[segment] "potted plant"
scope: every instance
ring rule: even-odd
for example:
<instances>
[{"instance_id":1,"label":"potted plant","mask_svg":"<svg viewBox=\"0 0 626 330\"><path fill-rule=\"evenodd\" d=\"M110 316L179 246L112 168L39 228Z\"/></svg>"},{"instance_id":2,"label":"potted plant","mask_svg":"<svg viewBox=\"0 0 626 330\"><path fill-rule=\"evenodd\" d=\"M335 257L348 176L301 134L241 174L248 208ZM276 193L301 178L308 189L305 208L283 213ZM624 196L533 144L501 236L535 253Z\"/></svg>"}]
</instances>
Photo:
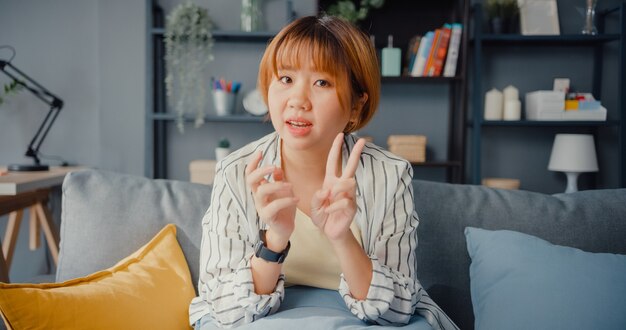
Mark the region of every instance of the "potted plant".
<instances>
[{"instance_id":1,"label":"potted plant","mask_svg":"<svg viewBox=\"0 0 626 330\"><path fill-rule=\"evenodd\" d=\"M501 13L502 11L504 33L519 33L520 28L519 24L519 17L520 13L518 4L516 0L502 0L501 7Z\"/></svg>"},{"instance_id":2,"label":"potted plant","mask_svg":"<svg viewBox=\"0 0 626 330\"><path fill-rule=\"evenodd\" d=\"M230 143L228 139L224 138L223 138L219 140L218 146L215 150L216 161L220 161L227 156L231 152L230 147Z\"/></svg>"},{"instance_id":3,"label":"potted plant","mask_svg":"<svg viewBox=\"0 0 626 330\"><path fill-rule=\"evenodd\" d=\"M333 16L337 16L342 18L352 23L356 23L364 19L368 16L370 8L374 8L376 9L383 6L385 1L383 0L361 0L360 3L359 8L357 8L353 1L347 0L340 0L335 4L331 5L328 10L328 14Z\"/></svg>"},{"instance_id":4,"label":"potted plant","mask_svg":"<svg viewBox=\"0 0 626 330\"><path fill-rule=\"evenodd\" d=\"M488 0L486 6L487 19L489 24L490 32L495 34L508 33L519 33L519 8L516 0Z\"/></svg>"}]
</instances>

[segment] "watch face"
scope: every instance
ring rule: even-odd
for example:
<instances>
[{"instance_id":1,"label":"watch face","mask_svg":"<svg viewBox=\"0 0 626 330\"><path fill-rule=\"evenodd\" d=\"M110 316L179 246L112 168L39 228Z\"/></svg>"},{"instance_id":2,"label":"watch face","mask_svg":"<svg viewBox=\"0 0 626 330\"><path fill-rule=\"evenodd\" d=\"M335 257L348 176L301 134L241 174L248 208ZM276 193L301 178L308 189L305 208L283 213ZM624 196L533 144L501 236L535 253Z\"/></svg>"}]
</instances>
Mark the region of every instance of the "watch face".
<instances>
[{"instance_id":1,"label":"watch face","mask_svg":"<svg viewBox=\"0 0 626 330\"><path fill-rule=\"evenodd\" d=\"M260 257L261 253L261 251L264 245L263 241L260 241L256 243L255 248L255 255L258 259Z\"/></svg>"}]
</instances>

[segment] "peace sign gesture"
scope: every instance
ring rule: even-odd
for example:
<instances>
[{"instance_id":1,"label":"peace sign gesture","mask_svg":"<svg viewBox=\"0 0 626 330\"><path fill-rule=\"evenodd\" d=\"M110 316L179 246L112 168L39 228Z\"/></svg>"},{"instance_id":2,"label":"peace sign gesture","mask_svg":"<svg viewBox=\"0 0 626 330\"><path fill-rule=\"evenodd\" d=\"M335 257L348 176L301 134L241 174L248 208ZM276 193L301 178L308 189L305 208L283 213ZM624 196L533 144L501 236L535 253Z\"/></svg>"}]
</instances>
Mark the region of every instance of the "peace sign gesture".
<instances>
[{"instance_id":1,"label":"peace sign gesture","mask_svg":"<svg viewBox=\"0 0 626 330\"><path fill-rule=\"evenodd\" d=\"M322 188L315 193L311 202L311 218L314 224L323 231L330 241L340 240L346 237L345 235L350 233L350 226L356 213L356 203L355 199L356 191L356 181L354 176L359 163L361 153L365 143L365 139L359 139L355 145L350 155L345 169L340 173L339 163L343 141L343 133L339 133L335 139L329 153L326 166L326 172Z\"/></svg>"}]
</instances>

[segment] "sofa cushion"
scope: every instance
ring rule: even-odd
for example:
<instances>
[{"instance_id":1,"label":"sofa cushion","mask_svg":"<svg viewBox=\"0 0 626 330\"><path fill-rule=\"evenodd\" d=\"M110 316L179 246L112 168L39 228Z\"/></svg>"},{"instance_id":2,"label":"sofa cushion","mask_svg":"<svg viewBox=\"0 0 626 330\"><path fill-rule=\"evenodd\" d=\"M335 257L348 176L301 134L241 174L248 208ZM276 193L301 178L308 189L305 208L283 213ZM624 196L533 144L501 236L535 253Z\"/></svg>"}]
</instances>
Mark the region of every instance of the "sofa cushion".
<instances>
[{"instance_id":1,"label":"sofa cushion","mask_svg":"<svg viewBox=\"0 0 626 330\"><path fill-rule=\"evenodd\" d=\"M507 229L533 235L558 245L574 247L587 251L626 254L626 189L598 190L583 191L571 194L548 195L526 191L493 189L481 186L451 184L423 181L414 181L414 193L416 209L421 221L418 231L419 244L417 250L418 278L431 296L462 329L472 329L474 325L470 292L469 271L470 259L467 252L464 231L468 226L493 230Z\"/></svg>"},{"instance_id":2,"label":"sofa cushion","mask_svg":"<svg viewBox=\"0 0 626 330\"><path fill-rule=\"evenodd\" d=\"M626 329L626 317L624 299L626 295L626 255L603 253L589 253L578 249L555 245L533 236L507 230L493 231L468 227L465 231L467 242L467 250L472 260L470 270L471 293L476 329Z\"/></svg>"},{"instance_id":3,"label":"sofa cushion","mask_svg":"<svg viewBox=\"0 0 626 330\"><path fill-rule=\"evenodd\" d=\"M54 329L188 329L188 304L195 295L194 289L186 262L176 238L176 227L170 224L157 234L151 241L134 253L110 268L85 277L73 279L62 283L40 284L8 284L0 283L0 311L11 329L28 329L33 328Z\"/></svg>"},{"instance_id":4,"label":"sofa cushion","mask_svg":"<svg viewBox=\"0 0 626 330\"><path fill-rule=\"evenodd\" d=\"M209 186L185 182L162 180L154 180L141 177L96 170L68 173L63 184L63 195L60 251L57 273L57 281L63 281L82 276L109 267L139 248L143 244L148 241L166 224L173 223L178 227L177 237L191 272L193 283L198 283L199 249L201 241L201 219L209 205L211 190Z\"/></svg>"},{"instance_id":5,"label":"sofa cushion","mask_svg":"<svg viewBox=\"0 0 626 330\"><path fill-rule=\"evenodd\" d=\"M407 325L394 325L382 326L363 322L352 314L337 291L304 286L292 286L285 289L285 297L277 313L264 317L253 322L239 326L235 329L241 330L262 329L281 330L334 329L369 330L429 330L433 329L424 317L414 314ZM200 320L202 330L215 330L222 329L212 323L210 314Z\"/></svg>"}]
</instances>

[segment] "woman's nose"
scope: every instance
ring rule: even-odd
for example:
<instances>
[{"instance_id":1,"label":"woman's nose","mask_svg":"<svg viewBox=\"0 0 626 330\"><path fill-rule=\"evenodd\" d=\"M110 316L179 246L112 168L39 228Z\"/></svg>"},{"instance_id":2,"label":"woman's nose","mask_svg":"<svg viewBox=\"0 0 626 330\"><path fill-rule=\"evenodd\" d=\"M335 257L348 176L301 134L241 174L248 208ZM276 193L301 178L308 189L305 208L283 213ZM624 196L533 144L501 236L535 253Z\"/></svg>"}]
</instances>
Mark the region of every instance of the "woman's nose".
<instances>
[{"instance_id":1,"label":"woman's nose","mask_svg":"<svg viewBox=\"0 0 626 330\"><path fill-rule=\"evenodd\" d=\"M288 106L296 110L310 110L311 106L308 93L305 86L301 84L295 84L291 90L291 94L289 95Z\"/></svg>"}]
</instances>

